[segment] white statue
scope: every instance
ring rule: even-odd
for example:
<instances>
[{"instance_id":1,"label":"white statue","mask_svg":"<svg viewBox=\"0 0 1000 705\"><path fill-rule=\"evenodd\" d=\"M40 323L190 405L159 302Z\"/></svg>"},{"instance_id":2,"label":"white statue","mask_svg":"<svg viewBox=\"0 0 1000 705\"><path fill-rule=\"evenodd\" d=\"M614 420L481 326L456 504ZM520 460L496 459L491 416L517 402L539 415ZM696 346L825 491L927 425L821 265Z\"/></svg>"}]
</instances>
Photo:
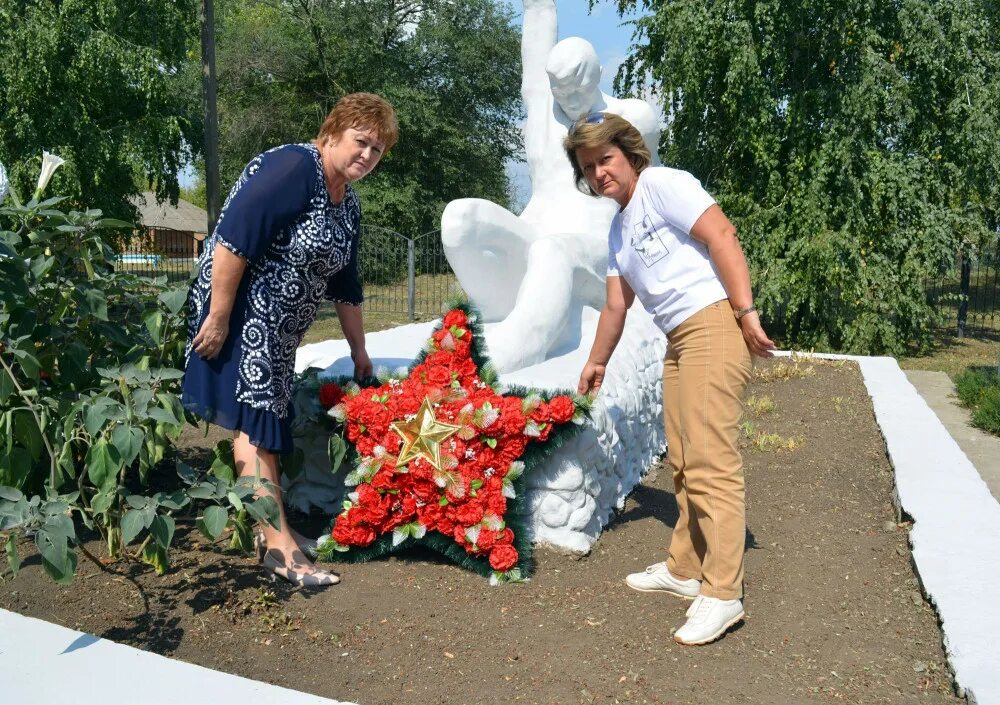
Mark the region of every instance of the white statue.
<instances>
[{"instance_id":1,"label":"white statue","mask_svg":"<svg viewBox=\"0 0 1000 705\"><path fill-rule=\"evenodd\" d=\"M0 162L0 205L3 204L9 188L9 182L4 165Z\"/></svg>"},{"instance_id":2,"label":"white statue","mask_svg":"<svg viewBox=\"0 0 1000 705\"><path fill-rule=\"evenodd\" d=\"M463 289L485 317L489 355L500 372L517 370L542 361L549 354L576 348L580 341L580 314L584 305L600 309L604 305L607 256L607 233L616 205L609 199L597 199L578 191L562 143L574 121L589 113L606 111L626 117L643 135L657 165L659 125L655 110L643 100L614 98L600 92L601 67L592 44L576 36L558 42L555 0L524 0L522 47L522 95L527 115L524 130L525 148L533 194L520 217L493 203L482 199L462 199L450 202L442 215L442 240L447 258Z\"/></svg>"}]
</instances>

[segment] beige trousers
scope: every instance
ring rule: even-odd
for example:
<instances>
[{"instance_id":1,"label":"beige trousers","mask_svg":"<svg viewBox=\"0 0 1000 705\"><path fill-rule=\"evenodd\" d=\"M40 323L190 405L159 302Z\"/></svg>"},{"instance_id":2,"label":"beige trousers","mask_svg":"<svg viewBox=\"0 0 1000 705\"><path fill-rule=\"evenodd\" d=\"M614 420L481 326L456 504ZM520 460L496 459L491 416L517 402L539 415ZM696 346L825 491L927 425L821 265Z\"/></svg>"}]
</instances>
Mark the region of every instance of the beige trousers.
<instances>
[{"instance_id":1,"label":"beige trousers","mask_svg":"<svg viewBox=\"0 0 1000 705\"><path fill-rule=\"evenodd\" d=\"M701 595L723 599L741 599L744 567L745 519L744 481L742 459L737 445L738 426L743 410L742 397L752 369L751 357L728 299L703 308L668 334L669 347L664 365L663 382L664 419L679 516L669 547L668 568L675 577L702 580Z\"/></svg>"}]
</instances>

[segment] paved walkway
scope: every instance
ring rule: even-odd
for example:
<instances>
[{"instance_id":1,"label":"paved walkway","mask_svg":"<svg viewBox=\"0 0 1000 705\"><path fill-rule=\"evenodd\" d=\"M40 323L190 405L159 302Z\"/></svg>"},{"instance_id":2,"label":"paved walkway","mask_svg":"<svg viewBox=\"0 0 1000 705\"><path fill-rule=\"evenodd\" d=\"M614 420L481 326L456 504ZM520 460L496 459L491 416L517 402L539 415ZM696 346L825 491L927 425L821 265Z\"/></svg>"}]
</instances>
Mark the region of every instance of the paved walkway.
<instances>
[{"instance_id":1,"label":"paved walkway","mask_svg":"<svg viewBox=\"0 0 1000 705\"><path fill-rule=\"evenodd\" d=\"M906 376L938 417L959 446L976 468L995 498L1000 502L1000 437L989 434L971 425L971 412L958 404L955 386L945 372L906 370Z\"/></svg>"}]
</instances>

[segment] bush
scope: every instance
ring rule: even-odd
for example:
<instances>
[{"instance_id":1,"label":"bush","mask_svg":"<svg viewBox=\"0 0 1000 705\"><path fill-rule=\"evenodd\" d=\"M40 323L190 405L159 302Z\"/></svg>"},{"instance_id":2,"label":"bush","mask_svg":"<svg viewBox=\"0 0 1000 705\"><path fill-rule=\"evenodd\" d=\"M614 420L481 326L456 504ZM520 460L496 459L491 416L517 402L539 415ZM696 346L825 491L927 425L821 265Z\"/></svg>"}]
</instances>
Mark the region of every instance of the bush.
<instances>
[{"instance_id":1,"label":"bush","mask_svg":"<svg viewBox=\"0 0 1000 705\"><path fill-rule=\"evenodd\" d=\"M19 562L15 545L16 533L34 536L45 569L57 582L71 581L77 562L74 546L84 549L76 532L77 522L102 536L112 557L122 557L131 541L145 537L134 555L164 571L174 531L174 512L192 505L192 498L210 501L197 526L214 541L230 523L237 529L234 540L248 548L248 517L273 521L278 511L273 497L247 502L262 483L236 479L225 448L218 448L214 477L203 477L182 466L177 490L145 495L151 471L170 450L187 421L178 394L185 334L184 307L187 287L170 287L164 278L150 280L114 270L115 253L108 235L132 224L102 218L97 210L63 212L55 207L64 199L39 200L42 184L34 199L22 206L12 194L13 204L0 208L0 531L7 532L6 550L9 567L16 573Z\"/></svg>"},{"instance_id":2,"label":"bush","mask_svg":"<svg viewBox=\"0 0 1000 705\"><path fill-rule=\"evenodd\" d=\"M972 410L972 423L977 426L993 434L1000 435L1000 375L997 370L979 367L966 369L956 380L957 393L960 401Z\"/></svg>"},{"instance_id":3,"label":"bush","mask_svg":"<svg viewBox=\"0 0 1000 705\"><path fill-rule=\"evenodd\" d=\"M973 412L972 420L975 425L987 431L996 435L1000 435L1000 385L991 388L983 393L980 399L979 403Z\"/></svg>"}]
</instances>

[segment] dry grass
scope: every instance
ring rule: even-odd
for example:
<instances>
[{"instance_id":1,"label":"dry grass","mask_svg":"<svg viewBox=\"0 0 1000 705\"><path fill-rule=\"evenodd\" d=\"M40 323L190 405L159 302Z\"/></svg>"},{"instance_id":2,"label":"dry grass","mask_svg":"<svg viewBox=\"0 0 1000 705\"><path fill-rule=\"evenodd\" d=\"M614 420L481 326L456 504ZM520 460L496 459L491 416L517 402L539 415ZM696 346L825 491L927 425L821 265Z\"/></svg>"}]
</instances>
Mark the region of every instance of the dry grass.
<instances>
[{"instance_id":1,"label":"dry grass","mask_svg":"<svg viewBox=\"0 0 1000 705\"><path fill-rule=\"evenodd\" d=\"M808 377L815 374L815 365L819 361L794 354L789 358L780 360L773 364L765 367L759 365L753 369L753 380L763 383Z\"/></svg>"},{"instance_id":2,"label":"dry grass","mask_svg":"<svg viewBox=\"0 0 1000 705\"><path fill-rule=\"evenodd\" d=\"M778 434L761 430L752 421L742 421L739 426L742 447L748 447L763 452L767 452L787 450L792 451L801 447L805 440L793 436L785 437Z\"/></svg>"},{"instance_id":3,"label":"dry grass","mask_svg":"<svg viewBox=\"0 0 1000 705\"><path fill-rule=\"evenodd\" d=\"M942 371L946 373L954 380L961 372L970 367L995 367L1000 364L1000 332L976 338L958 338L950 332L942 331L937 334L932 349L926 354L901 357L897 360L903 369Z\"/></svg>"},{"instance_id":4,"label":"dry grass","mask_svg":"<svg viewBox=\"0 0 1000 705\"><path fill-rule=\"evenodd\" d=\"M751 395L745 402L746 408L758 416L767 414L775 409L775 403L771 397L764 395Z\"/></svg>"}]
</instances>

